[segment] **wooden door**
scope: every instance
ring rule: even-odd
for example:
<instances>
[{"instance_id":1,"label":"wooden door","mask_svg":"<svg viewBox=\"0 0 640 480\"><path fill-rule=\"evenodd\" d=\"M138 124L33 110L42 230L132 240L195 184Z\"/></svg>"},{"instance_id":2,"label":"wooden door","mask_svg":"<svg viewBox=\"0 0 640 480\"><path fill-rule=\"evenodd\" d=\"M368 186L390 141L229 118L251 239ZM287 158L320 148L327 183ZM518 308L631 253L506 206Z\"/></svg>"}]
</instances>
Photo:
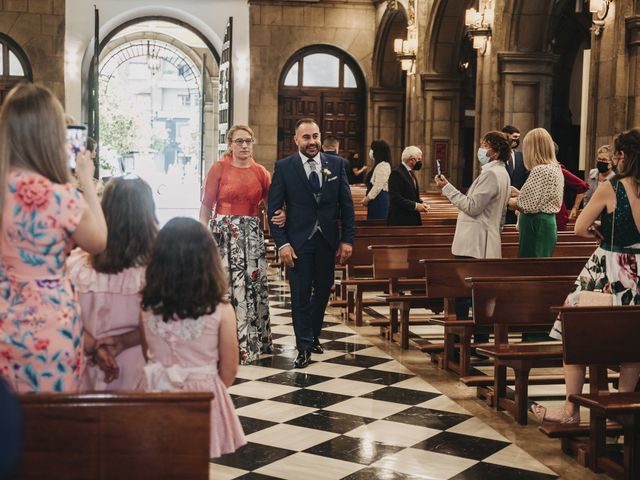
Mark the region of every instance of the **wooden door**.
<instances>
[{"instance_id":1,"label":"wooden door","mask_svg":"<svg viewBox=\"0 0 640 480\"><path fill-rule=\"evenodd\" d=\"M358 152L363 159L364 125L364 112L365 104L359 92L338 92L330 91L340 89L322 89L312 88L281 91L279 99L278 157L282 158L294 153L297 149L294 140L296 121L306 117L313 118L318 124L323 138L330 135L337 137L340 142L340 152L342 156L348 157L348 152Z\"/></svg>"},{"instance_id":2,"label":"wooden door","mask_svg":"<svg viewBox=\"0 0 640 480\"><path fill-rule=\"evenodd\" d=\"M348 157L348 152L356 152L360 154L360 158L364 158L363 154L364 126L362 121L365 104L357 92L341 92L341 94L330 93L322 95L322 106L321 131L324 136L332 135L340 140L340 151L342 156Z\"/></svg>"},{"instance_id":3,"label":"wooden door","mask_svg":"<svg viewBox=\"0 0 640 480\"><path fill-rule=\"evenodd\" d=\"M278 158L283 158L297 151L294 139L296 122L304 117L312 118L318 123L322 137L333 135L340 141L340 155L348 158L351 152L359 152L360 158L364 158L365 121L365 110L366 106L364 80L358 65L343 52L328 46L312 46L301 50L291 57L283 71L280 84L278 109ZM332 70L332 74L324 75L323 66L318 68L317 64L309 65L309 71L305 72L306 58L315 56L322 57L320 61L329 61L324 65Z\"/></svg>"},{"instance_id":4,"label":"wooden door","mask_svg":"<svg viewBox=\"0 0 640 480\"><path fill-rule=\"evenodd\" d=\"M321 100L319 95L308 95L301 91L296 92L289 92L285 95L280 95L279 104L278 152L278 158L284 158L298 150L294 142L295 126L298 120L308 117L320 122Z\"/></svg>"}]
</instances>

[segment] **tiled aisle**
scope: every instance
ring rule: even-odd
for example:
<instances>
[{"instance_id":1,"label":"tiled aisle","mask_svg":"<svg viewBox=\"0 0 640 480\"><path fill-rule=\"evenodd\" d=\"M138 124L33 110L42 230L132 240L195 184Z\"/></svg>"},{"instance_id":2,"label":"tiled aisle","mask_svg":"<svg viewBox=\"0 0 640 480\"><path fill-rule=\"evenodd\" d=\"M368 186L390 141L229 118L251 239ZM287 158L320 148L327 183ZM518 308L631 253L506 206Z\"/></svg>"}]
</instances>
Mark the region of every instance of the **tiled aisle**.
<instances>
[{"instance_id":1,"label":"tiled aisle","mask_svg":"<svg viewBox=\"0 0 640 480\"><path fill-rule=\"evenodd\" d=\"M266 479L273 478L299 480L326 479L381 479L532 480L557 478L550 470L487 425L475 418L439 391L333 317L326 316L322 338L325 354L312 356L313 363L304 370L292 369L292 362L296 352L287 287L284 282L272 282L270 289L271 315L276 353L248 366L241 366L236 382L230 389L249 443L237 452L218 459L211 467L211 478L218 480L233 479Z\"/></svg>"}]
</instances>

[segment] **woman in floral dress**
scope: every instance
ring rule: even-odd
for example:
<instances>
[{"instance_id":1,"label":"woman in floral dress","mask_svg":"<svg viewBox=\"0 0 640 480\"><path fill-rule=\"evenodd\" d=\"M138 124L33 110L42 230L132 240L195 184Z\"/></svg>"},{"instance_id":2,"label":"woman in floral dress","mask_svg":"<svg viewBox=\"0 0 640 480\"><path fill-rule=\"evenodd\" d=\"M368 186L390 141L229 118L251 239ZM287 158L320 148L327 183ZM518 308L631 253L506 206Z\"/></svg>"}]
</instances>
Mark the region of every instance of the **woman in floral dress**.
<instances>
[{"instance_id":1,"label":"woman in floral dress","mask_svg":"<svg viewBox=\"0 0 640 480\"><path fill-rule=\"evenodd\" d=\"M218 243L223 265L228 274L230 300L235 310L237 322L240 357L241 363L246 364L258 359L261 353L272 353L272 342L268 302L267 269L263 234L260 219L260 206L266 202L271 181L270 175L264 167L256 163L253 158L254 133L247 125L235 125L228 132L228 152L212 166L207 175L200 213L200 221L209 226Z\"/></svg>"},{"instance_id":2,"label":"woman in floral dress","mask_svg":"<svg viewBox=\"0 0 640 480\"><path fill-rule=\"evenodd\" d=\"M92 180L94 166L89 154L83 151L77 155L77 173L84 190L83 195L70 185L64 117L61 104L48 89L32 84L21 84L13 89L5 100L0 117L0 203L1 221L0 252L0 373L16 392L78 392L83 361L82 334L78 302L65 271L65 260L75 243L91 253L98 253L106 247L107 228Z\"/></svg>"},{"instance_id":3,"label":"woman in floral dress","mask_svg":"<svg viewBox=\"0 0 640 480\"><path fill-rule=\"evenodd\" d=\"M613 305L640 305L640 129L634 129L616 136L613 153L618 159L618 176L601 184L576 221L575 234L589 238L601 238L601 242L579 275L564 304L571 306L577 306L581 291L600 291L613 294ZM580 421L579 407L568 400L570 394L581 394L584 382L586 367L582 365L565 365L566 401L562 408L548 411L537 404L531 408L541 421L567 423L576 423ZM619 392L634 392L640 371L640 364L622 364L620 369ZM557 340L562 338L561 323L556 321L550 335ZM600 218L600 233L595 232L594 221Z\"/></svg>"}]
</instances>

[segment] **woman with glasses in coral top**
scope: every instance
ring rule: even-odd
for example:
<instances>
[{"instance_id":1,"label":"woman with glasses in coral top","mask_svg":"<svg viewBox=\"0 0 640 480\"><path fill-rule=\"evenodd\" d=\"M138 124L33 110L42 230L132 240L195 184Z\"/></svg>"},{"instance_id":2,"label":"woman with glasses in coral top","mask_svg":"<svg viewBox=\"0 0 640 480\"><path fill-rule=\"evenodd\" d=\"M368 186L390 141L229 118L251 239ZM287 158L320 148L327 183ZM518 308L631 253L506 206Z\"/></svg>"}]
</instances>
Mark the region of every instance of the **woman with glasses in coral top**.
<instances>
[{"instance_id":1,"label":"woman with glasses in coral top","mask_svg":"<svg viewBox=\"0 0 640 480\"><path fill-rule=\"evenodd\" d=\"M218 244L223 264L228 274L230 300L235 310L237 321L241 364L247 364L258 359L261 353L273 352L268 303L267 270L263 233L260 220L260 211L267 199L271 178L267 170L253 160L254 133L249 126L236 124L228 130L228 152L210 168L206 179L199 220L210 228ZM273 219L284 223L284 212Z\"/></svg>"}]
</instances>

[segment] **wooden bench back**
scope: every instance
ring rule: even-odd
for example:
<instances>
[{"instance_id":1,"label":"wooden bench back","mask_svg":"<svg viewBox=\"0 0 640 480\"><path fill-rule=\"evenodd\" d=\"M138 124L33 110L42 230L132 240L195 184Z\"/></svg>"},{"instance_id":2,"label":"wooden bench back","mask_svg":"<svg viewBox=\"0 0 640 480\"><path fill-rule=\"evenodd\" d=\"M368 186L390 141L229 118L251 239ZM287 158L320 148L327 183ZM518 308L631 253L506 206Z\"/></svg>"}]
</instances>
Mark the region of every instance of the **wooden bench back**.
<instances>
[{"instance_id":1,"label":"wooden bench back","mask_svg":"<svg viewBox=\"0 0 640 480\"><path fill-rule=\"evenodd\" d=\"M472 288L473 310L473 319L476 324L482 326L496 325L550 327L554 322L557 315L549 310L553 306L563 305L566 297L570 291L576 279L575 275L569 276L545 277L495 277L473 278L469 279Z\"/></svg>"},{"instance_id":2,"label":"wooden bench back","mask_svg":"<svg viewBox=\"0 0 640 480\"><path fill-rule=\"evenodd\" d=\"M589 259L585 257L563 257L527 259L521 258L486 259L447 259L423 260L426 282L426 294L432 298L446 298L467 297L471 295L471 285L464 280L470 277L494 276L505 277L514 277L531 275L540 276L574 275L575 279Z\"/></svg>"},{"instance_id":3,"label":"wooden bench back","mask_svg":"<svg viewBox=\"0 0 640 480\"><path fill-rule=\"evenodd\" d=\"M212 393L157 393L113 392L114 393L20 395L20 401L24 413L25 429L23 455L15 480L46 479L50 480L138 478L161 479L209 479L209 457L210 423Z\"/></svg>"},{"instance_id":4,"label":"wooden bench back","mask_svg":"<svg viewBox=\"0 0 640 480\"><path fill-rule=\"evenodd\" d=\"M450 250L451 246L451 236L447 235L434 235L422 233L411 235L384 235L356 236L354 239L352 256L349 260L348 265L373 265L373 255L371 251L368 247L375 245L411 245L415 246L422 245L440 244L447 243Z\"/></svg>"},{"instance_id":5,"label":"wooden bench back","mask_svg":"<svg viewBox=\"0 0 640 480\"><path fill-rule=\"evenodd\" d=\"M361 261L366 262L367 258L362 251L356 254L356 249L354 248L354 265L373 265L373 276L378 279L391 278L425 278L424 266L418 263L422 260L454 259L450 243L440 244L403 244L405 241L398 240L397 244L379 245L370 245L367 251L370 259L369 263L355 263ZM554 252L554 258L574 256L587 257L597 248L594 242L558 243ZM502 243L502 258L518 259L518 243ZM443 296L435 295L432 298L443 298ZM422 236L421 241L430 241ZM407 237L407 242L414 237ZM535 259L519 259L531 261ZM565 273L560 271L556 275ZM523 273L529 275L536 273ZM580 272L579 268L576 275ZM542 274L547 275L546 271Z\"/></svg>"},{"instance_id":6,"label":"wooden bench back","mask_svg":"<svg viewBox=\"0 0 640 480\"><path fill-rule=\"evenodd\" d=\"M449 234L453 235L455 231L455 225L431 225L413 226L409 227L405 226L388 226L384 225L376 226L362 226L356 225L356 236L387 235L391 234L400 235L414 235L419 233L440 234Z\"/></svg>"},{"instance_id":7,"label":"wooden bench back","mask_svg":"<svg viewBox=\"0 0 640 480\"><path fill-rule=\"evenodd\" d=\"M403 236L412 237L410 236L426 235L434 239L434 243L452 243L455 232L455 226L451 225L424 225L420 226L407 227L399 226L356 226L356 237L381 237L386 238L390 237ZM589 242L585 238L577 235L572 232L559 232L557 236L558 243L569 242ZM509 229L502 232L501 237L503 243L519 243L519 233L515 230Z\"/></svg>"},{"instance_id":8,"label":"wooden bench back","mask_svg":"<svg viewBox=\"0 0 640 480\"><path fill-rule=\"evenodd\" d=\"M429 217L428 214L423 214L422 218L423 226L450 226L455 228L456 222L456 218L454 217L438 215ZM360 216L356 216L355 224L356 228L360 226L374 226L378 227L387 226L387 222L386 219L381 219L369 220Z\"/></svg>"},{"instance_id":9,"label":"wooden bench back","mask_svg":"<svg viewBox=\"0 0 640 480\"><path fill-rule=\"evenodd\" d=\"M377 279L406 278L421 278L424 274L424 269L420 262L426 258L454 258L451 252L451 243L443 244L421 245L375 245L368 247L372 255L373 273L373 277Z\"/></svg>"},{"instance_id":10,"label":"wooden bench back","mask_svg":"<svg viewBox=\"0 0 640 480\"><path fill-rule=\"evenodd\" d=\"M564 362L568 364L615 365L622 363L640 362L640 306L616 306L614 307L564 307L559 310L562 323L564 354Z\"/></svg>"}]
</instances>

